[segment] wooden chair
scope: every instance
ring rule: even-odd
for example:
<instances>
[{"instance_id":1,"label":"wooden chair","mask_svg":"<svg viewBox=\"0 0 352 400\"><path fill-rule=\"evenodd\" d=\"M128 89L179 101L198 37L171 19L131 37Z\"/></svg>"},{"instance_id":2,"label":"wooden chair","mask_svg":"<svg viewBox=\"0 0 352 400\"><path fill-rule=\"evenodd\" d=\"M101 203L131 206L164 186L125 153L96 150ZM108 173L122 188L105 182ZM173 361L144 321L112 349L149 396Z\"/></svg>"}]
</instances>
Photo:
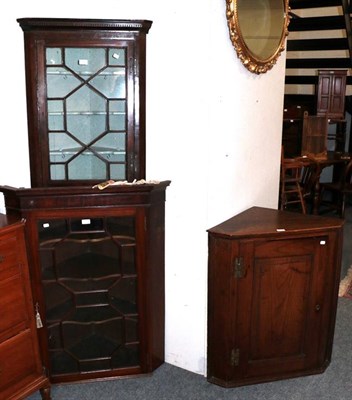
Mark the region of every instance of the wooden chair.
<instances>
[{"instance_id":1,"label":"wooden chair","mask_svg":"<svg viewBox=\"0 0 352 400\"><path fill-rule=\"evenodd\" d=\"M300 207L303 214L306 214L306 206L305 202L303 189L301 185L303 175L304 171L304 164L302 161L292 158L285 158L283 148L282 150L281 161L280 184L280 209L282 210L287 209L289 205L294 204L298 204Z\"/></svg>"},{"instance_id":2,"label":"wooden chair","mask_svg":"<svg viewBox=\"0 0 352 400\"><path fill-rule=\"evenodd\" d=\"M308 115L308 112L304 112L303 120L302 137L302 144L301 155L307 157L319 159L323 159L327 157L327 147L328 125L328 120L327 116Z\"/></svg>"},{"instance_id":3,"label":"wooden chair","mask_svg":"<svg viewBox=\"0 0 352 400\"><path fill-rule=\"evenodd\" d=\"M341 218L344 218L345 210L346 198L348 194L352 194L352 161L351 159L344 169L339 180L335 182L323 182L320 184L319 205L319 209L321 212L326 211L336 210L338 214ZM327 194L329 194L330 198L327 198Z\"/></svg>"}]
</instances>

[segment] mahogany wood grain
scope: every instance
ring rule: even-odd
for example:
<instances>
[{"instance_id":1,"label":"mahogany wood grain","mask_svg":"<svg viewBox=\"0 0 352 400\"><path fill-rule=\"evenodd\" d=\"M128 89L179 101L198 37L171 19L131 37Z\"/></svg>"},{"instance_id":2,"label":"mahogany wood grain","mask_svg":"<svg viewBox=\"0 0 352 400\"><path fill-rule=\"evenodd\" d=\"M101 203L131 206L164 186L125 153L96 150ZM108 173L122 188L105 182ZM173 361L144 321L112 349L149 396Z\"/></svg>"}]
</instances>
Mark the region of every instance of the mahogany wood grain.
<instances>
[{"instance_id":1,"label":"mahogany wood grain","mask_svg":"<svg viewBox=\"0 0 352 400\"><path fill-rule=\"evenodd\" d=\"M45 187L93 185L94 179L68 178L52 179L51 174L51 169L49 145L47 93L47 87L45 53L47 47L68 48L119 48L126 49L126 76L128 111L126 118L126 180L131 182L135 179L144 179L146 175L145 154L146 140L145 123L146 63L146 36L152 24L150 20L116 20L52 18L20 18L18 22L24 33L28 129L31 183L31 187ZM110 175L109 169L105 172Z\"/></svg>"},{"instance_id":2,"label":"mahogany wood grain","mask_svg":"<svg viewBox=\"0 0 352 400\"><path fill-rule=\"evenodd\" d=\"M43 362L47 370L52 383L81 381L135 375L149 374L164 362L164 323L165 313L164 270L165 190L171 181L165 181L158 184L132 185L109 187L102 191L86 187L70 187L21 189L0 186L0 191L4 193L6 210L9 217L26 218L26 234L34 301L38 302L40 310L45 310L48 303L44 289L46 285L52 285L51 281L45 283L42 276L43 260L40 256L39 226L45 221L52 223L56 221L73 221L87 218L98 221L107 221L111 218L132 218L135 227L136 253L135 263L137 282L136 302L139 314L133 317L138 319L138 333L139 353L138 362L124 360L125 366L105 368L82 372L76 371L62 374L57 371L53 371L49 351L51 336L47 323L48 317L42 316L44 327L39 330L39 340ZM87 240L80 245L83 253L89 254L92 241ZM69 264L73 268L86 268L88 264L75 264L75 259L81 256L78 252ZM62 301L59 292L57 300L50 295L51 301L58 305ZM95 270L99 271L102 267L98 258L95 262ZM119 335L110 329L108 335ZM92 287L91 294L100 289ZM92 284L98 284L99 280L93 280ZM123 296L129 296L126 288ZM62 240L68 235L63 233ZM93 315L92 325L96 321ZM70 318L66 323L72 323ZM69 251L66 259L70 258ZM78 294L82 291L80 286ZM101 259L105 256L102 252Z\"/></svg>"},{"instance_id":3,"label":"mahogany wood grain","mask_svg":"<svg viewBox=\"0 0 352 400\"><path fill-rule=\"evenodd\" d=\"M0 213L0 307L1 311L0 328L0 399L13 400L25 398L41 388L43 400L50 400L50 386L49 381L45 374L39 350L37 331L35 320L35 309L32 297L24 235L24 221L14 219Z\"/></svg>"}]
</instances>

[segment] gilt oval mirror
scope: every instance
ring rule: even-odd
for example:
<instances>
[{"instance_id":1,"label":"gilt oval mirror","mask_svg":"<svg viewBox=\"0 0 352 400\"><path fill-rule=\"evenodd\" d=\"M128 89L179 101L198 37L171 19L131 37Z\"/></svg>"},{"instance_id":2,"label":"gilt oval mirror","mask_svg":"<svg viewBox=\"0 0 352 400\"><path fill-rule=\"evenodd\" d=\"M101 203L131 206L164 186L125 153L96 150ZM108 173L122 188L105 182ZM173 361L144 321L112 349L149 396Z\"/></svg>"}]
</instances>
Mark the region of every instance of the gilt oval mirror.
<instances>
[{"instance_id":1,"label":"gilt oval mirror","mask_svg":"<svg viewBox=\"0 0 352 400\"><path fill-rule=\"evenodd\" d=\"M289 16L288 15L288 0L226 0L226 13L231 41L243 65L250 71L257 74L264 73L273 67L281 53L284 49L285 39L288 33Z\"/></svg>"}]
</instances>

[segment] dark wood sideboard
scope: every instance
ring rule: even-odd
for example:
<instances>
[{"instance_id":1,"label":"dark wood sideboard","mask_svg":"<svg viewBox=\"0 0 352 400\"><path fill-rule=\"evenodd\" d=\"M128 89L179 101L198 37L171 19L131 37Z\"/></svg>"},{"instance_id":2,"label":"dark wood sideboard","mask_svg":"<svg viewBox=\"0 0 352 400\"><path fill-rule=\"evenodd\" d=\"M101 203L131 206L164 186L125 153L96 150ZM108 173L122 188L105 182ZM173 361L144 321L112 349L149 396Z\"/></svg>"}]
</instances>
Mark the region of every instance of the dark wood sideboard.
<instances>
[{"instance_id":1,"label":"dark wood sideboard","mask_svg":"<svg viewBox=\"0 0 352 400\"><path fill-rule=\"evenodd\" d=\"M16 400L25 398L40 389L44 400L50 400L50 384L43 367L39 351L35 314L36 310L35 304L32 299L24 233L24 221L10 218L0 213L0 307L1 311L0 326L0 400Z\"/></svg>"}]
</instances>

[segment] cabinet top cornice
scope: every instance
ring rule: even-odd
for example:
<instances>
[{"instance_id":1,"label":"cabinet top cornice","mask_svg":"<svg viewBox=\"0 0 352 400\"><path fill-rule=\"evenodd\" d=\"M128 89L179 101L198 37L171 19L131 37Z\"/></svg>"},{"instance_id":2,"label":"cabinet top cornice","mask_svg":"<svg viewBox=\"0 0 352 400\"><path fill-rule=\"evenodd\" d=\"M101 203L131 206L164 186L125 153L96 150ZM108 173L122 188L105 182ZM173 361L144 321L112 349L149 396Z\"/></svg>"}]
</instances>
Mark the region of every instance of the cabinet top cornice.
<instances>
[{"instance_id":1,"label":"cabinet top cornice","mask_svg":"<svg viewBox=\"0 0 352 400\"><path fill-rule=\"evenodd\" d=\"M63 28L69 30L95 29L104 30L133 31L133 30L148 33L153 21L147 20L138 20L116 19L87 19L55 18L21 18L16 20L24 31L39 30Z\"/></svg>"}]
</instances>

